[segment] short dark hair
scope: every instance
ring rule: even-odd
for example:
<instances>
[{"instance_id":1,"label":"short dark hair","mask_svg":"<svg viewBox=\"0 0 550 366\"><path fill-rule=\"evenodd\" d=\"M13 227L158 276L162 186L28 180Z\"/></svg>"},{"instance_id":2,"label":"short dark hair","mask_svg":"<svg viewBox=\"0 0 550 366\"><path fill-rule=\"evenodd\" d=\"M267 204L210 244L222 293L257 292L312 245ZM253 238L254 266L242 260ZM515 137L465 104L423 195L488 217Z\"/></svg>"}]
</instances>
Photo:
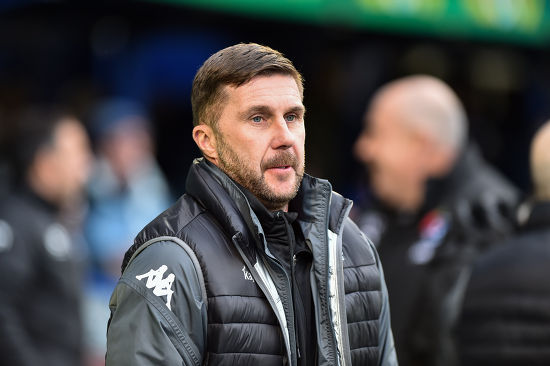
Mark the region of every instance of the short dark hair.
<instances>
[{"instance_id":1,"label":"short dark hair","mask_svg":"<svg viewBox=\"0 0 550 366\"><path fill-rule=\"evenodd\" d=\"M35 158L42 149L53 145L56 132L58 127L63 120L76 117L71 113L58 106L46 105L36 105L27 108L15 117L15 129L12 140L10 144L10 150L16 183L23 179L34 162Z\"/></svg>"},{"instance_id":2,"label":"short dark hair","mask_svg":"<svg viewBox=\"0 0 550 366\"><path fill-rule=\"evenodd\" d=\"M303 79L290 60L285 57L279 52L268 47L254 43L240 43L221 50L209 57L200 68L194 78L191 97L193 117L193 124L196 126L202 123L214 126L221 113L219 106L224 99L223 87L227 85L238 86L246 83L256 76L263 75L281 74L292 76L297 84L300 94L303 100Z\"/></svg>"}]
</instances>

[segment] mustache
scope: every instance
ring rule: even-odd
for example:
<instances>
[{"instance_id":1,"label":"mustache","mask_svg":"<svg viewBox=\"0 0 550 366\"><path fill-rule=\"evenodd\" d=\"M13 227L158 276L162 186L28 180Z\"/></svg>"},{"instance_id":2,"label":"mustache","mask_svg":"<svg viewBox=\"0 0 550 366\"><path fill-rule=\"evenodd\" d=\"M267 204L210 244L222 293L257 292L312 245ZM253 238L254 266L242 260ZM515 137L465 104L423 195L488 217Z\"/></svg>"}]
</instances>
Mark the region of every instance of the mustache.
<instances>
[{"instance_id":1,"label":"mustache","mask_svg":"<svg viewBox=\"0 0 550 366\"><path fill-rule=\"evenodd\" d=\"M275 167L282 166L289 166L295 169L298 164L298 160L296 156L292 152L288 151L283 151L272 157L266 161L262 165L263 170Z\"/></svg>"}]
</instances>

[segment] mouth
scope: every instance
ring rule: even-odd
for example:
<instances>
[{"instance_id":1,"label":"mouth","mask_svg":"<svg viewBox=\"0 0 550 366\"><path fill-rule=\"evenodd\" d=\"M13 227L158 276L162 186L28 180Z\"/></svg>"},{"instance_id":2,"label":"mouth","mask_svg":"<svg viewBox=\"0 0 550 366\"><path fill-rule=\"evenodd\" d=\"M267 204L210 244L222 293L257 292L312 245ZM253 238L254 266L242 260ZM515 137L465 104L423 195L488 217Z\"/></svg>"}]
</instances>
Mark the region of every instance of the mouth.
<instances>
[{"instance_id":1,"label":"mouth","mask_svg":"<svg viewBox=\"0 0 550 366\"><path fill-rule=\"evenodd\" d=\"M282 166L277 166L269 167L268 169L285 170L287 170L293 168L289 165L280 165Z\"/></svg>"},{"instance_id":2,"label":"mouth","mask_svg":"<svg viewBox=\"0 0 550 366\"><path fill-rule=\"evenodd\" d=\"M270 171L276 173L287 173L292 171L296 169L298 162L296 157L292 153L288 152L283 152L285 153L281 153L266 161L263 168L264 171Z\"/></svg>"},{"instance_id":3,"label":"mouth","mask_svg":"<svg viewBox=\"0 0 550 366\"><path fill-rule=\"evenodd\" d=\"M294 168L290 165L278 165L276 166L272 166L267 168L265 171L266 172L273 174L277 176L287 176L287 175L292 173Z\"/></svg>"}]
</instances>

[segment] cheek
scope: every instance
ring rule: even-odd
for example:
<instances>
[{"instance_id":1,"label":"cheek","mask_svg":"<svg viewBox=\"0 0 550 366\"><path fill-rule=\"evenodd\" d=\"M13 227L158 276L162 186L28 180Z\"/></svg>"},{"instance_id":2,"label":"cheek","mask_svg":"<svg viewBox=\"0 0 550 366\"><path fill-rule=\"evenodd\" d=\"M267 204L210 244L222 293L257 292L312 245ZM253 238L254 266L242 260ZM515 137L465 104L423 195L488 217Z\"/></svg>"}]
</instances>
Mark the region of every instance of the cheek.
<instances>
[{"instance_id":1,"label":"cheek","mask_svg":"<svg viewBox=\"0 0 550 366\"><path fill-rule=\"evenodd\" d=\"M410 164L413 159L414 152L411 151L409 146L400 139L390 139L385 143L380 145L386 160L387 164L391 164L392 166L402 168L406 168Z\"/></svg>"},{"instance_id":2,"label":"cheek","mask_svg":"<svg viewBox=\"0 0 550 366\"><path fill-rule=\"evenodd\" d=\"M305 150L305 136L301 136L303 137L299 137L296 141L295 147L296 149L302 156Z\"/></svg>"},{"instance_id":3,"label":"cheek","mask_svg":"<svg viewBox=\"0 0 550 366\"><path fill-rule=\"evenodd\" d=\"M374 164L374 172L377 179L385 182L385 184L395 184L399 181L406 181L410 167L405 156L398 150L394 149L388 144L383 146L380 150L379 148L376 154L371 156L371 160Z\"/></svg>"},{"instance_id":4,"label":"cheek","mask_svg":"<svg viewBox=\"0 0 550 366\"><path fill-rule=\"evenodd\" d=\"M64 181L72 185L76 182L81 180L79 178L82 174L82 168L81 164L78 164L77 160L73 158L69 159L65 159L60 168L64 177Z\"/></svg>"},{"instance_id":5,"label":"cheek","mask_svg":"<svg viewBox=\"0 0 550 366\"><path fill-rule=\"evenodd\" d=\"M73 150L70 154L66 154L63 159L60 159L60 170L65 178L66 182L71 182L73 184L81 184L85 183L88 178L90 174L91 168L91 156L85 151L77 150Z\"/></svg>"},{"instance_id":6,"label":"cheek","mask_svg":"<svg viewBox=\"0 0 550 366\"><path fill-rule=\"evenodd\" d=\"M226 159L232 160L232 163L237 164L242 168L253 169L257 166L261 165L262 160L265 155L265 149L263 149L261 144L258 143L258 140L240 140L242 141L229 143L226 140L223 149L225 152L223 158Z\"/></svg>"},{"instance_id":7,"label":"cheek","mask_svg":"<svg viewBox=\"0 0 550 366\"><path fill-rule=\"evenodd\" d=\"M296 149L300 154L302 156L305 150L305 130L306 129L302 128L295 133L295 143Z\"/></svg>"}]
</instances>

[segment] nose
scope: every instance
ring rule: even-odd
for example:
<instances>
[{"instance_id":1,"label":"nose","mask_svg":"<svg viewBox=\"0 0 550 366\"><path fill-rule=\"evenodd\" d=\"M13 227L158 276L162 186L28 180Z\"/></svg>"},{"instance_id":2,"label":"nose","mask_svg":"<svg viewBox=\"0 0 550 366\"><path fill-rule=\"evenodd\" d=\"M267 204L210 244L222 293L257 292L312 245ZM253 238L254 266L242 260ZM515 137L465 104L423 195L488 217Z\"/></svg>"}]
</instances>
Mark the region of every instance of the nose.
<instances>
[{"instance_id":1,"label":"nose","mask_svg":"<svg viewBox=\"0 0 550 366\"><path fill-rule=\"evenodd\" d=\"M355 156L360 162L367 163L371 160L372 152L372 143L369 138L366 132L362 132L356 141L353 147L353 151Z\"/></svg>"},{"instance_id":2,"label":"nose","mask_svg":"<svg viewBox=\"0 0 550 366\"><path fill-rule=\"evenodd\" d=\"M274 133L273 131L272 148L275 149L285 149L291 147L295 142L295 134L284 117L279 118L273 125Z\"/></svg>"}]
</instances>

